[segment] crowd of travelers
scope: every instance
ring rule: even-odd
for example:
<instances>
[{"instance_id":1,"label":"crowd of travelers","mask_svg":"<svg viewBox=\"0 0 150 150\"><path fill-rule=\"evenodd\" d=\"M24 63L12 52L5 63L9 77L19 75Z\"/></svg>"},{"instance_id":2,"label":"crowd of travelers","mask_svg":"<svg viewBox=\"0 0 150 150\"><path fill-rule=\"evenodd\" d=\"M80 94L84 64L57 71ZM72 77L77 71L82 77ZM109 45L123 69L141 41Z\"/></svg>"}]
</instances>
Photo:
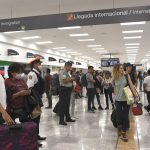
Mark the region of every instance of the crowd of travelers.
<instances>
[{"instance_id":1,"label":"crowd of travelers","mask_svg":"<svg viewBox=\"0 0 150 150\"><path fill-rule=\"evenodd\" d=\"M101 111L110 109L115 110L116 114L116 119L118 131L118 135L124 142L128 141L126 133L130 126L130 122L129 113L131 106L127 104L127 100L123 88L129 85L134 95L136 95L136 89L139 84L139 90L144 91L147 95L149 105L144 107L149 113L150 109L150 70L146 73L141 72L137 73L135 66L129 63L115 65L112 71L96 71L93 66L88 66L88 71L84 72L82 70L76 71L72 69L72 63L68 61L65 63L64 68L60 70L58 74L51 75L51 71L48 67L43 77L41 74L42 70L41 62L39 56L30 62L32 68L25 79L23 75L23 70L22 65L18 63L13 63L9 66L8 71L8 78L4 80L2 76L0 76L1 88L0 92L1 100L0 108L1 116L0 123L6 122L9 125L15 124L15 119L18 117L21 123L28 122L32 122L36 123L37 127L37 136L39 141L43 140L46 140L46 137L41 137L39 133L39 129L41 114L42 113L41 109L43 106L42 97L45 92L47 97L48 103L47 109L52 109L59 117L59 124L66 126L68 122L76 122L75 109L76 99L87 98L87 113L95 113L97 109ZM53 96L58 94L59 98L58 103L53 107ZM105 108L101 103L101 95L104 95L105 99ZM95 99L97 100L98 108L96 108L95 103ZM40 142L37 145L42 146Z\"/></svg>"}]
</instances>

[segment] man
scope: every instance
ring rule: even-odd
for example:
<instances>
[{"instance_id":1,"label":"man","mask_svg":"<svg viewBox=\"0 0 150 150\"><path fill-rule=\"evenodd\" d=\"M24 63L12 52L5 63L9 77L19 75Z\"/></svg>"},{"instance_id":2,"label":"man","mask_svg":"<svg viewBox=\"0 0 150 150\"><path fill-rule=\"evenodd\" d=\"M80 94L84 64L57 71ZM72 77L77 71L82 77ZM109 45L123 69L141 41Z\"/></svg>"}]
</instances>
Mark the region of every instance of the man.
<instances>
[{"instance_id":1,"label":"man","mask_svg":"<svg viewBox=\"0 0 150 150\"><path fill-rule=\"evenodd\" d=\"M93 78L94 68L93 70L94 67L93 66L89 66L88 69L88 73L86 75L87 84L87 88L88 102L88 112L90 112L94 113L95 112L94 109L91 108L92 101L93 103L94 101L95 90L94 87L95 80Z\"/></svg>"},{"instance_id":2,"label":"man","mask_svg":"<svg viewBox=\"0 0 150 150\"><path fill-rule=\"evenodd\" d=\"M148 106L143 107L149 112L150 110L150 68L148 71L148 75L149 76L145 77L143 87L145 93L147 94Z\"/></svg>"},{"instance_id":3,"label":"man","mask_svg":"<svg viewBox=\"0 0 150 150\"><path fill-rule=\"evenodd\" d=\"M3 120L8 124L6 125L10 125L14 124L14 121L12 119L5 110L4 108L6 108L6 94L4 80L2 76L0 74L0 83L1 87L0 94L0 100L1 98L0 103L0 110L1 116L3 119L1 123L3 122Z\"/></svg>"},{"instance_id":4,"label":"man","mask_svg":"<svg viewBox=\"0 0 150 150\"><path fill-rule=\"evenodd\" d=\"M75 120L71 119L69 111L70 105L70 98L73 86L73 81L75 81L75 78L70 77L69 72L71 70L72 64L71 62L66 62L63 70L61 70L59 74L60 88L59 100L58 107L58 113L60 117L59 124L62 125L66 125L68 124L66 122L70 122L75 122ZM65 122L64 117L66 117L66 120L67 121Z\"/></svg>"},{"instance_id":5,"label":"man","mask_svg":"<svg viewBox=\"0 0 150 150\"><path fill-rule=\"evenodd\" d=\"M40 97L40 99L42 99L42 95L44 94L45 89L44 85L44 81L41 76L41 71L42 67L41 64L42 62L40 61L40 57L37 57L30 62L31 66L33 69L29 72L28 76L27 83L29 89L32 89L37 92L37 93ZM40 115L32 120L36 123L37 123L38 136L38 140L46 140L46 137L41 137L39 134L39 130L40 118L41 116ZM39 146L42 146L42 144L39 144ZM41 101L42 103L42 100ZM41 106L42 108L42 105Z\"/></svg>"},{"instance_id":6,"label":"man","mask_svg":"<svg viewBox=\"0 0 150 150\"><path fill-rule=\"evenodd\" d=\"M49 109L52 108L52 97L51 88L51 84L52 76L50 74L50 69L47 69L46 72L45 79L44 77L45 81L45 90L48 100L48 106L45 108Z\"/></svg>"}]
</instances>

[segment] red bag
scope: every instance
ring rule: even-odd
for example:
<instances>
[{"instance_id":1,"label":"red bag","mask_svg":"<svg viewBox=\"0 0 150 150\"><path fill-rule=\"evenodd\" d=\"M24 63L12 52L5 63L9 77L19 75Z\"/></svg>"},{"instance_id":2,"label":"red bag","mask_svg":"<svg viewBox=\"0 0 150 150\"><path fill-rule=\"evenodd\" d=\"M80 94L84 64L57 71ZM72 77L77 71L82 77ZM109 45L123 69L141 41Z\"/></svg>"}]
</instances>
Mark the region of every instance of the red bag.
<instances>
[{"instance_id":1,"label":"red bag","mask_svg":"<svg viewBox=\"0 0 150 150\"><path fill-rule=\"evenodd\" d=\"M142 108L142 104L138 103L134 104L133 103L132 109L133 115L138 116L143 114Z\"/></svg>"},{"instance_id":2,"label":"red bag","mask_svg":"<svg viewBox=\"0 0 150 150\"><path fill-rule=\"evenodd\" d=\"M76 93L81 93L81 89L82 90L80 85L76 85L74 90L75 90Z\"/></svg>"}]
</instances>

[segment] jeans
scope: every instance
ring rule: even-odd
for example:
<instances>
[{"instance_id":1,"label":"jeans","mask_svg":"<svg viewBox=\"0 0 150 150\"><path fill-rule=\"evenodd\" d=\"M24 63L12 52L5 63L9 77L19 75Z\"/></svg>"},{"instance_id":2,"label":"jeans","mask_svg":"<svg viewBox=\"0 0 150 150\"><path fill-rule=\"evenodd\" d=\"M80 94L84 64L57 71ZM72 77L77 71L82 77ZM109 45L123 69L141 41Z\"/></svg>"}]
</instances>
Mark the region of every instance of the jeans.
<instances>
[{"instance_id":1,"label":"jeans","mask_svg":"<svg viewBox=\"0 0 150 150\"><path fill-rule=\"evenodd\" d=\"M46 91L46 93L48 100L48 107L51 107L52 109L52 94L51 90L47 90L49 91Z\"/></svg>"},{"instance_id":2,"label":"jeans","mask_svg":"<svg viewBox=\"0 0 150 150\"><path fill-rule=\"evenodd\" d=\"M88 102L88 110L91 110L91 105L94 101L95 89L93 88L87 88Z\"/></svg>"},{"instance_id":3,"label":"jeans","mask_svg":"<svg viewBox=\"0 0 150 150\"><path fill-rule=\"evenodd\" d=\"M113 106L113 104L112 93L109 93L108 89L104 89L104 90L106 101L107 108L109 108L109 104L108 97L109 95L109 98Z\"/></svg>"},{"instance_id":4,"label":"jeans","mask_svg":"<svg viewBox=\"0 0 150 150\"><path fill-rule=\"evenodd\" d=\"M127 132L126 131L128 127L128 123L130 123L128 121L129 115L128 111L129 113L129 106L128 106L126 101L117 101L115 102L116 108L116 115L117 123L118 127L121 127L123 132Z\"/></svg>"}]
</instances>

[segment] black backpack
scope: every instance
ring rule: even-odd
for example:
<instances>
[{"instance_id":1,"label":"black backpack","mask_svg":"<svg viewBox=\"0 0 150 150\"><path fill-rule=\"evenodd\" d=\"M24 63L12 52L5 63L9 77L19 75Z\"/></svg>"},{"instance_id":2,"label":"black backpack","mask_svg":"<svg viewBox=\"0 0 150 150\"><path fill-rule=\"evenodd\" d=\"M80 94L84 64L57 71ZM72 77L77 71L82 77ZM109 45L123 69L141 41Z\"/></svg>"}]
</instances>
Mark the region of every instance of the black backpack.
<instances>
[{"instance_id":1,"label":"black backpack","mask_svg":"<svg viewBox=\"0 0 150 150\"><path fill-rule=\"evenodd\" d=\"M87 87L88 83L86 78L86 74L84 74L81 79L81 82L82 86Z\"/></svg>"},{"instance_id":2,"label":"black backpack","mask_svg":"<svg viewBox=\"0 0 150 150\"><path fill-rule=\"evenodd\" d=\"M117 124L116 115L116 110L114 109L111 115L111 120L114 127L117 128Z\"/></svg>"}]
</instances>

